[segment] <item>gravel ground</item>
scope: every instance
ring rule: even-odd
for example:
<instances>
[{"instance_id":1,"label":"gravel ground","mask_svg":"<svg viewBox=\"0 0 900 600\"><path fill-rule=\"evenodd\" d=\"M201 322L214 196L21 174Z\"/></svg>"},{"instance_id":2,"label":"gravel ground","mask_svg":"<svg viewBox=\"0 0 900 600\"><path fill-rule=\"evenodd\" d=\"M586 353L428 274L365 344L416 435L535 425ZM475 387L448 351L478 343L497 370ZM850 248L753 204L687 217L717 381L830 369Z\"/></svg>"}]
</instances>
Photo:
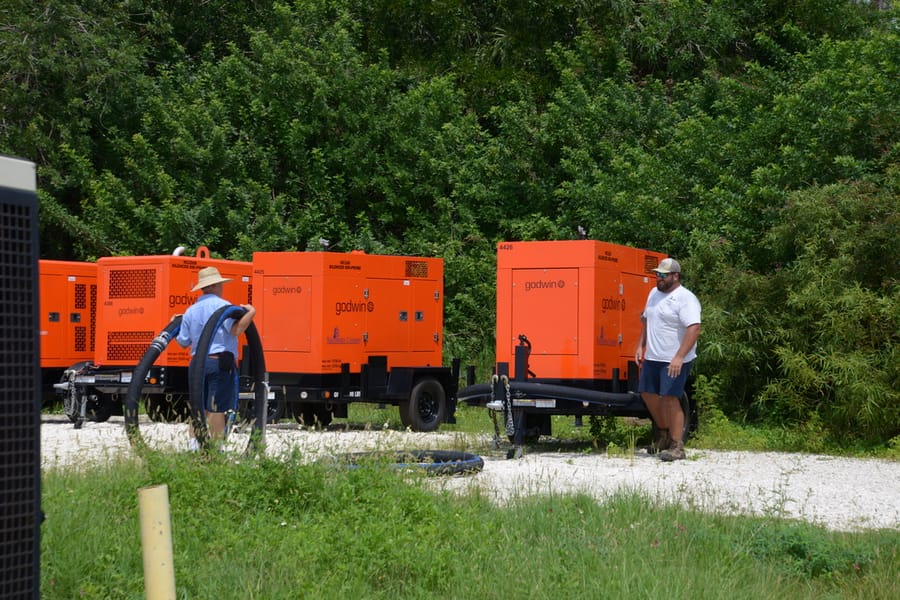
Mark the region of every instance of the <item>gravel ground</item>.
<instances>
[{"instance_id":1,"label":"gravel ground","mask_svg":"<svg viewBox=\"0 0 900 600\"><path fill-rule=\"evenodd\" d=\"M493 449L491 436L444 432L426 434L389 430L354 430L306 431L293 424L278 424L267 431L267 452L274 456L297 450L312 460L320 456L344 452L395 449L465 449L484 458L484 469L476 474L435 478L434 485L448 490L463 491L477 488L500 503L523 495L585 493L600 499L621 490L641 491L664 502L675 502L709 512L767 515L804 520L836 530L900 529L900 462L871 459L840 458L821 455L701 450L688 448L688 460L664 463L642 451L628 457L573 451L528 450L521 459L507 460L504 452ZM131 452L121 417L102 423L87 423L78 431L65 417L45 415L41 429L42 468L65 468L101 464ZM143 423L139 426L144 439L154 448L186 449L188 434L186 425ZM237 455L246 446L247 436L237 433L230 438L229 451Z\"/></svg>"}]
</instances>

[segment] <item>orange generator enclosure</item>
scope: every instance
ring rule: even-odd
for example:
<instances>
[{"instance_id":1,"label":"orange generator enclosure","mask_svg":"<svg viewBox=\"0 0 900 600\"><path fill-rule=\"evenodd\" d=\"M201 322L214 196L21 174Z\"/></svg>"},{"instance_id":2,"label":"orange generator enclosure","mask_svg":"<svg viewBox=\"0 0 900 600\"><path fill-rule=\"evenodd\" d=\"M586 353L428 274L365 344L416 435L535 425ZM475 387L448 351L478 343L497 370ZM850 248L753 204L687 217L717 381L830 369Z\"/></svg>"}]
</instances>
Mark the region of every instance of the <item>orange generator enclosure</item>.
<instances>
[{"instance_id":1,"label":"orange generator enclosure","mask_svg":"<svg viewBox=\"0 0 900 600\"><path fill-rule=\"evenodd\" d=\"M94 360L97 297L97 267L96 263L68 261L39 260L40 343L41 367L54 369L59 368L65 369L77 363Z\"/></svg>"},{"instance_id":2,"label":"orange generator enclosure","mask_svg":"<svg viewBox=\"0 0 900 600\"><path fill-rule=\"evenodd\" d=\"M515 365L515 348L520 345L520 336L525 336L531 345L528 367L532 377L544 381L598 380L625 379L628 374L628 363L633 361L641 330L640 318L648 293L657 284L653 270L666 255L655 252L593 240L560 241L504 242L497 245L496 361Z\"/></svg>"},{"instance_id":3,"label":"orange generator enclosure","mask_svg":"<svg viewBox=\"0 0 900 600\"><path fill-rule=\"evenodd\" d=\"M95 360L99 366L134 366L139 363L153 340L169 323L173 315L182 313L198 299L202 292L191 292L198 279L198 270L210 266L216 267L223 276L232 280L224 285L223 297L235 305L251 303L252 263L210 258L207 248L201 246L195 257L170 255L107 257L98 259L98 318ZM161 367L188 367L191 353L174 342L154 362Z\"/></svg>"},{"instance_id":4,"label":"orange generator enclosure","mask_svg":"<svg viewBox=\"0 0 900 600\"><path fill-rule=\"evenodd\" d=\"M326 252L256 252L253 257L257 315L254 319L264 347L267 370L272 373L338 374L345 363L356 374L371 356L384 356L391 367L442 366L443 261L438 258L372 255L361 252L342 253Z\"/></svg>"}]
</instances>

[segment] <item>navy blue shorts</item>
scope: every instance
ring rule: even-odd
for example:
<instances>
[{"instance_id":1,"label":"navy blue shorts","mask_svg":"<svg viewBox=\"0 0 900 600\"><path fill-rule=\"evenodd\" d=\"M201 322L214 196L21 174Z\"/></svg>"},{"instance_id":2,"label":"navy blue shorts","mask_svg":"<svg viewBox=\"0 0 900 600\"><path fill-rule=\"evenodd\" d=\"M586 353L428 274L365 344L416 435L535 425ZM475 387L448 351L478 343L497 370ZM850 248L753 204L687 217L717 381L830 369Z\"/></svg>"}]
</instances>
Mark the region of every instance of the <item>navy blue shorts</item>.
<instances>
[{"instance_id":1,"label":"navy blue shorts","mask_svg":"<svg viewBox=\"0 0 900 600\"><path fill-rule=\"evenodd\" d=\"M204 409L208 412L220 413L237 409L237 401L234 369L227 371L220 370L218 358L206 358L204 368Z\"/></svg>"},{"instance_id":2,"label":"navy blue shorts","mask_svg":"<svg viewBox=\"0 0 900 600\"><path fill-rule=\"evenodd\" d=\"M684 363L678 377L670 377L667 373L669 362L649 361L645 360L641 367L639 381L639 392L646 392L653 393L663 396L668 396L679 398L683 395L688 375L694 361Z\"/></svg>"}]
</instances>

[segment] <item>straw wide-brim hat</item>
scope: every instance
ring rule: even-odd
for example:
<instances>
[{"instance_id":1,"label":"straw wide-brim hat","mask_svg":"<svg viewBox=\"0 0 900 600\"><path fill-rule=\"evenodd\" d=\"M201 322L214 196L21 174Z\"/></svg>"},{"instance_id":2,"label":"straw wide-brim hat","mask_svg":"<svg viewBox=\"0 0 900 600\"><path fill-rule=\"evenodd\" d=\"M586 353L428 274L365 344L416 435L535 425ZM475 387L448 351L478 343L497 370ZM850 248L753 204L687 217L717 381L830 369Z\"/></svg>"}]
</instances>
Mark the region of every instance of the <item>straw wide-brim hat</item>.
<instances>
[{"instance_id":1,"label":"straw wide-brim hat","mask_svg":"<svg viewBox=\"0 0 900 600\"><path fill-rule=\"evenodd\" d=\"M193 287L191 291L194 292L219 283L229 282L231 279L222 277L217 268L213 267L205 267L198 272L198 283Z\"/></svg>"}]
</instances>

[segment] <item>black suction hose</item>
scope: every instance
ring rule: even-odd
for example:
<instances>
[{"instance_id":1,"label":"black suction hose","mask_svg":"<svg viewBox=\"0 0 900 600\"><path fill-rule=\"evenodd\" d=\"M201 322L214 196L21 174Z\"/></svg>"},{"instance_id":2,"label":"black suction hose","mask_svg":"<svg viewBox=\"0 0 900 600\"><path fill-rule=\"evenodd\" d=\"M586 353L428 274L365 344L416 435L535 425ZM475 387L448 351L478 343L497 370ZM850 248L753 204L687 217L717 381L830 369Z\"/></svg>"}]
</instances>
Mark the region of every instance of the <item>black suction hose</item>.
<instances>
[{"instance_id":1,"label":"black suction hose","mask_svg":"<svg viewBox=\"0 0 900 600\"><path fill-rule=\"evenodd\" d=\"M179 315L172 319L168 326L153 340L132 374L124 404L124 415L126 434L132 446L137 449L143 448L145 444L139 430L138 409L143 384L150 369L159 356L179 333L183 317ZM261 450L264 440L268 395L268 384L260 336L252 322L245 333L248 343L245 359L249 361L255 384L255 418L247 450ZM225 317L221 318L226 309L233 309L239 319L244 313L244 309L234 306L227 306L217 310L204 329L203 335L209 330L203 348L198 347L197 355L202 350L201 357L206 355L215 329ZM202 407L203 365L199 367L200 379L197 383L199 391L194 392L194 382L189 382L192 414L190 418L194 419L195 405L195 397L200 409L200 426L208 438L208 433ZM201 343L205 341L202 334Z\"/></svg>"},{"instance_id":2,"label":"black suction hose","mask_svg":"<svg viewBox=\"0 0 900 600\"><path fill-rule=\"evenodd\" d=\"M182 319L180 315L175 317L161 333L153 340L132 374L132 378L129 384L124 404L124 417L126 434L132 446L143 446L143 440L139 432L138 417L138 406L142 388L148 372L158 357L178 334L180 330Z\"/></svg>"},{"instance_id":3,"label":"black suction hose","mask_svg":"<svg viewBox=\"0 0 900 600\"><path fill-rule=\"evenodd\" d=\"M204 327L195 349L189 369L190 416L196 438L203 449L209 449L209 433L205 417L203 402L204 372L205 360L216 331L227 318L239 319L247 312L239 306L227 305L216 310L211 316ZM255 418L247 450L260 450L263 441L267 410L268 393L263 352L260 337L252 321L245 333L248 343L248 355L244 359L249 360L254 377L255 405Z\"/></svg>"},{"instance_id":4,"label":"black suction hose","mask_svg":"<svg viewBox=\"0 0 900 600\"><path fill-rule=\"evenodd\" d=\"M264 449L265 431L268 415L268 397L269 387L261 338L255 325L252 321L244 333L247 341L247 354L244 358L248 361L254 382L254 421L247 449L248 453L252 451L259 452Z\"/></svg>"}]
</instances>

